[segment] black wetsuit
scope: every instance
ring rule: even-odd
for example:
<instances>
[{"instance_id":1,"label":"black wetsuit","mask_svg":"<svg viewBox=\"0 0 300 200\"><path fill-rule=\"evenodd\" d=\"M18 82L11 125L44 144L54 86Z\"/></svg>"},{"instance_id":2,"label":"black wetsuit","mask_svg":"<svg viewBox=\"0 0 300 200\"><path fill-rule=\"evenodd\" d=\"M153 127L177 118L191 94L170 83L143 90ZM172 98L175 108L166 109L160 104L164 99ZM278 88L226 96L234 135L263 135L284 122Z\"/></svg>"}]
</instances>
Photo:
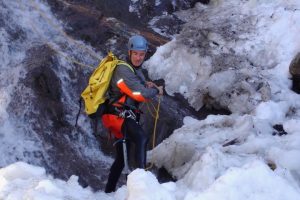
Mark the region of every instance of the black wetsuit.
<instances>
[{"instance_id":1,"label":"black wetsuit","mask_svg":"<svg viewBox=\"0 0 300 200\"><path fill-rule=\"evenodd\" d=\"M132 91L136 91L140 92L143 97L147 99L154 97L158 94L158 90L155 88L147 88L145 83L145 78L142 73L140 68L135 68L135 72L132 72L128 67L124 65L119 65L115 70L111 82L109 92L110 99L115 99L120 96L121 93L119 88L117 86L118 80L123 79L126 84ZM146 153L147 147L148 137L138 122L131 118L125 118L124 122L122 125L121 131L126 137L128 151L127 149L128 156L129 155L131 143L134 143L135 147L135 162L137 168L145 168L146 162ZM105 190L107 193L115 191L116 185L124 167L124 160L123 155L122 140L116 143L116 157L114 162L111 167L110 172ZM128 96L126 99L126 104L137 108L139 103L134 99L133 99ZM139 118L137 115L137 120Z\"/></svg>"},{"instance_id":2,"label":"black wetsuit","mask_svg":"<svg viewBox=\"0 0 300 200\"><path fill-rule=\"evenodd\" d=\"M145 168L146 162L146 149L147 147L148 137L145 133L141 127L137 122L130 118L126 118L124 123L122 127L122 132L127 134L126 135L127 157L129 161L129 155L130 151L131 143L135 143L135 155L136 167L139 168ZM118 181L124 167L124 160L123 147L122 140L119 140L115 145L116 151L116 155L115 160L112 166L111 167L110 172L106 186L105 191L107 193L114 192L116 188L116 185Z\"/></svg>"}]
</instances>

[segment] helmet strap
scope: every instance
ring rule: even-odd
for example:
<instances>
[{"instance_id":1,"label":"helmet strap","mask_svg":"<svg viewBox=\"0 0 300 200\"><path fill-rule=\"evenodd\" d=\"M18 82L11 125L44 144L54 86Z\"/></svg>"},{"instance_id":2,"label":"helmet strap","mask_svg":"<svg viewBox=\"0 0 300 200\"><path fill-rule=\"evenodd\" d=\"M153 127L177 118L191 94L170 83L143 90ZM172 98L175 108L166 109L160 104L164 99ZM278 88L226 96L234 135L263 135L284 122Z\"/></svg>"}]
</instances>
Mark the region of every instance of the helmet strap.
<instances>
[{"instance_id":1,"label":"helmet strap","mask_svg":"<svg viewBox=\"0 0 300 200\"><path fill-rule=\"evenodd\" d=\"M132 62L131 60L131 56L132 56L131 50L129 50L129 53L127 57L127 61L131 66L135 67Z\"/></svg>"},{"instance_id":2,"label":"helmet strap","mask_svg":"<svg viewBox=\"0 0 300 200\"><path fill-rule=\"evenodd\" d=\"M132 50L129 50L129 56L128 54L129 58L128 56L131 66L132 64L131 58L132 56Z\"/></svg>"}]
</instances>

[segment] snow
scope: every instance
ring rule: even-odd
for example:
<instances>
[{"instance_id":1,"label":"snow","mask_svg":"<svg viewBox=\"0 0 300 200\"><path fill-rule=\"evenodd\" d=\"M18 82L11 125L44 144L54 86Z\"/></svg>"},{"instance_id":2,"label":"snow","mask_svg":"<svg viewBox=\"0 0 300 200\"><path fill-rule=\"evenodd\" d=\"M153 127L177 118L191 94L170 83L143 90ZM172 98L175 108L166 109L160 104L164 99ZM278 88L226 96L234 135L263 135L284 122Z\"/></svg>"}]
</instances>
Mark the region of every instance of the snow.
<instances>
[{"instance_id":1,"label":"snow","mask_svg":"<svg viewBox=\"0 0 300 200\"><path fill-rule=\"evenodd\" d=\"M270 199L279 200L300 200L300 96L290 90L291 83L289 79L288 66L294 55L300 51L299 35L300 29L300 0L275 0L271 1L261 0L238 1L232 0L225 1L217 0L208 5L197 4L196 8L176 14L187 22L184 30L170 42L158 48L156 52L145 65L153 79L164 78L167 94L181 93L195 109L200 109L205 103L218 104L229 109L232 115L211 115L201 121L188 116L184 118L184 125L149 153L149 160L153 160L156 167L164 167L178 181L161 184L151 172L138 169L129 174L127 184L118 189L115 193L106 194L101 191L95 192L90 189L80 187L77 176L71 176L68 181L56 179L47 174L43 168L21 162L14 163L0 169L0 199L9 200L67 199L72 200L80 199L155 200L169 199L200 200L210 200L214 199L237 200L243 199L260 200ZM4 53L3 62L8 65L10 57L4 35L6 33L0 29L0 40L5 44L0 47ZM5 98L10 99L6 91L1 89L1 117L5 116L6 109ZM281 124L287 134L280 136L273 133L275 124ZM214 102L204 100L207 95L213 98ZM12 129L7 125L0 128ZM18 61L23 57L18 54ZM132 5L138 2L132 0Z\"/></svg>"},{"instance_id":2,"label":"snow","mask_svg":"<svg viewBox=\"0 0 300 200\"><path fill-rule=\"evenodd\" d=\"M181 19L187 21L184 29L174 40L167 44L158 48L156 53L145 65L153 79L161 78L165 80L167 93L171 95L178 92L185 96L193 107L198 110L206 103L204 98L211 95L222 107L226 107L233 112L244 113L251 113L259 103L271 99L270 95L290 87L291 83L289 79L288 66L293 57L300 48L300 44L296 42L300 28L297 24L300 19L299 2L295 1L251 1L247 3L239 1L218 1L217 5L206 6L200 5L192 11L181 12L177 14ZM182 74L179 80L177 74ZM262 87L256 92L258 86ZM183 84L186 88L182 89Z\"/></svg>"},{"instance_id":3,"label":"snow","mask_svg":"<svg viewBox=\"0 0 300 200\"><path fill-rule=\"evenodd\" d=\"M113 199L106 195L101 192L94 193L90 188L83 189L78 183L78 177L72 175L67 182L55 179L50 176L47 176L45 171L43 168L34 166L21 162L16 163L8 166L0 170L0 199L15 200L31 199L32 200L61 200L98 199Z\"/></svg>"},{"instance_id":4,"label":"snow","mask_svg":"<svg viewBox=\"0 0 300 200\"><path fill-rule=\"evenodd\" d=\"M259 161L255 161L252 163L250 163L240 168L230 168L223 176L219 178L213 183L211 187L200 194L190 193L192 194L187 195L186 200L203 200L224 199L228 200L241 199L253 200L251 199L259 200L263 200L272 198L277 200L284 199L293 199L295 200L299 198L299 193L296 189L289 185L288 185L287 181L278 176L274 176L272 172L266 165Z\"/></svg>"},{"instance_id":5,"label":"snow","mask_svg":"<svg viewBox=\"0 0 300 200\"><path fill-rule=\"evenodd\" d=\"M156 178L153 174L142 169L138 169L134 171L128 176L127 186L128 188L128 199L135 200L133 199L155 200L170 200L175 199L175 196L171 193L175 193L176 187L175 183L171 183L159 184L159 183ZM152 194L150 195L144 195L146 194Z\"/></svg>"},{"instance_id":6,"label":"snow","mask_svg":"<svg viewBox=\"0 0 300 200\"><path fill-rule=\"evenodd\" d=\"M131 0L129 6L128 11L132 13L136 13L140 18L141 13L140 15L139 11L139 0Z\"/></svg>"}]
</instances>

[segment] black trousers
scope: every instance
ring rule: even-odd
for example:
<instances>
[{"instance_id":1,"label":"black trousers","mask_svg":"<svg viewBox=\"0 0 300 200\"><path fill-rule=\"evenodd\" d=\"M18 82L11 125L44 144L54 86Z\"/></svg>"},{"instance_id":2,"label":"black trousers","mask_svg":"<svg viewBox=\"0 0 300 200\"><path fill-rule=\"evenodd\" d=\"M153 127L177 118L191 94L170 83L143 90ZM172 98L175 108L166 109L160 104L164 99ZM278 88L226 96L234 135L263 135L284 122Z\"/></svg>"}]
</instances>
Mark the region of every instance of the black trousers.
<instances>
[{"instance_id":1,"label":"black trousers","mask_svg":"<svg viewBox=\"0 0 300 200\"><path fill-rule=\"evenodd\" d=\"M134 120L130 118L126 118L122 126L122 132L126 137L127 155L128 161L129 159L131 142L135 144L135 162L137 166L135 167L140 168L145 168L146 164L146 153L147 149L148 137L145 133L140 125ZM124 167L124 161L122 141L120 141L115 144L116 151L116 155L115 160L111 167L106 186L105 191L107 193L113 192L116 190L116 186L121 174Z\"/></svg>"}]
</instances>

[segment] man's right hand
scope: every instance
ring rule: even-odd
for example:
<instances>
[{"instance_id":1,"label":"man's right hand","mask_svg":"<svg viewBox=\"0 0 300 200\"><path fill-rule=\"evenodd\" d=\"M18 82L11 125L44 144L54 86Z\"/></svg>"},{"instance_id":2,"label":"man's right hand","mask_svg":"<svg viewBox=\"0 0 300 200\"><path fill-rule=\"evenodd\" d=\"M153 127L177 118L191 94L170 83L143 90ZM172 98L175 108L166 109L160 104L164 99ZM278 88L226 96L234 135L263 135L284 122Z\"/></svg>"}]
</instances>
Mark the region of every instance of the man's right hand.
<instances>
[{"instance_id":1,"label":"man's right hand","mask_svg":"<svg viewBox=\"0 0 300 200\"><path fill-rule=\"evenodd\" d=\"M159 86L155 87L157 88L159 92L158 95L163 95L163 86Z\"/></svg>"}]
</instances>

